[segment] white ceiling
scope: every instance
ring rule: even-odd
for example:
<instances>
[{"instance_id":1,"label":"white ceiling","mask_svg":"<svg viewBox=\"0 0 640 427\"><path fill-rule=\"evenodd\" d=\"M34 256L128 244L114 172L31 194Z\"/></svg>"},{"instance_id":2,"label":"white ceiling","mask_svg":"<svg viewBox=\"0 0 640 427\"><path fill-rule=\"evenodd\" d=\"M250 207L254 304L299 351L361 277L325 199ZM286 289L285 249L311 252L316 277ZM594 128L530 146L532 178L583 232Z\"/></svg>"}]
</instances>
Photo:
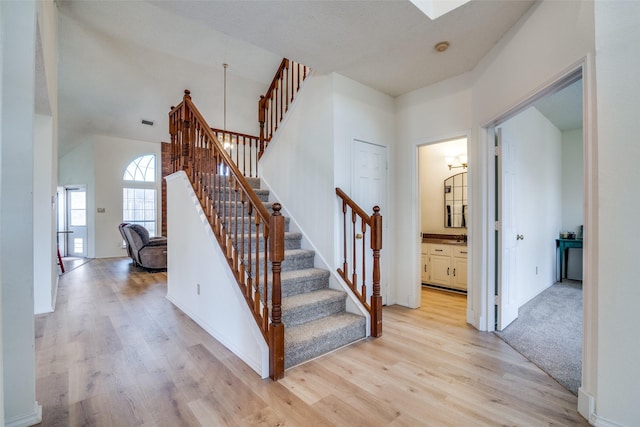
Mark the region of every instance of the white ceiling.
<instances>
[{"instance_id":1,"label":"white ceiling","mask_svg":"<svg viewBox=\"0 0 640 427\"><path fill-rule=\"evenodd\" d=\"M166 140L167 132L164 126L142 127L139 122L142 118L163 121L170 107L185 87L195 89L216 76L223 62L230 63L229 73L255 82L266 89L283 56L304 63L320 73L336 72L393 96L405 93L471 70L533 4L534 0L474 0L433 21L423 14L409 0L361 1L280 1L192 1L188 0L128 1L107 0L97 1L59 0L60 66L59 70L60 154L67 152L80 140L73 137L89 132L150 141ZM436 53L432 46L443 39L450 42L450 49L443 53Z\"/></svg>"},{"instance_id":2,"label":"white ceiling","mask_svg":"<svg viewBox=\"0 0 640 427\"><path fill-rule=\"evenodd\" d=\"M582 79L580 79L563 89L547 96L536 102L534 106L544 115L561 131L568 131L582 128L583 122L583 103L582 94L583 88L582 83Z\"/></svg>"}]
</instances>

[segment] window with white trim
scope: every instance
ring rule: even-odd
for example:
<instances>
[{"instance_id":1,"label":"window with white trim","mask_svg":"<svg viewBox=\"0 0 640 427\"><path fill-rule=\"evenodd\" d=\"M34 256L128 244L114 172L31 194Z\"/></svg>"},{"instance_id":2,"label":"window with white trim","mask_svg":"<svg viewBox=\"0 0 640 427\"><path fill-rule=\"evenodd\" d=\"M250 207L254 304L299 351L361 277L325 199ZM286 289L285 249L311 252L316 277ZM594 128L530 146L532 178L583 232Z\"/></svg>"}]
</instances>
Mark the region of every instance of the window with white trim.
<instances>
[{"instance_id":1,"label":"window with white trim","mask_svg":"<svg viewBox=\"0 0 640 427\"><path fill-rule=\"evenodd\" d=\"M123 176L123 222L130 223L139 224L145 227L149 232L150 236L156 236L156 156L152 154L141 156L132 161L127 167Z\"/></svg>"}]
</instances>

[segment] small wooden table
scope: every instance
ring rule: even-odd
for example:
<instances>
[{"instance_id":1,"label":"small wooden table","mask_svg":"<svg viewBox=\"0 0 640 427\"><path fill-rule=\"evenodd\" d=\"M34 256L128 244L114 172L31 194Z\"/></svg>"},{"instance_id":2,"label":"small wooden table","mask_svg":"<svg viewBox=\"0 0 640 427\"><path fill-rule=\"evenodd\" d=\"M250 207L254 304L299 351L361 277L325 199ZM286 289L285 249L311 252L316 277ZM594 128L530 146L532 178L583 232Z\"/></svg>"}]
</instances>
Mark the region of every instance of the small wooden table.
<instances>
[{"instance_id":1,"label":"small wooden table","mask_svg":"<svg viewBox=\"0 0 640 427\"><path fill-rule=\"evenodd\" d=\"M567 277L567 270L568 254L567 249L572 248L583 248L583 239L561 239L556 239L556 247L559 249L557 253L557 260L559 258L560 267L559 271L560 273L560 277L559 281L562 282L563 277Z\"/></svg>"}]
</instances>

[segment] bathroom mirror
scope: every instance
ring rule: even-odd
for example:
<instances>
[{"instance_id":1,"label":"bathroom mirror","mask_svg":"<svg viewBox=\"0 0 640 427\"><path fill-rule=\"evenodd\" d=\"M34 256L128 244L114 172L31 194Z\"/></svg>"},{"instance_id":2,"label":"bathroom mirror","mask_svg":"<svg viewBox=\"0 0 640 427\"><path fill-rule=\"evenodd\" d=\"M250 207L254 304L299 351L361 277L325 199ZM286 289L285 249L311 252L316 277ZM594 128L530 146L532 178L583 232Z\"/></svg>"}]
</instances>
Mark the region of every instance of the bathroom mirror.
<instances>
[{"instance_id":1,"label":"bathroom mirror","mask_svg":"<svg viewBox=\"0 0 640 427\"><path fill-rule=\"evenodd\" d=\"M467 186L467 172L463 172L452 176L444 180L444 224L445 228L467 228L468 209Z\"/></svg>"}]
</instances>

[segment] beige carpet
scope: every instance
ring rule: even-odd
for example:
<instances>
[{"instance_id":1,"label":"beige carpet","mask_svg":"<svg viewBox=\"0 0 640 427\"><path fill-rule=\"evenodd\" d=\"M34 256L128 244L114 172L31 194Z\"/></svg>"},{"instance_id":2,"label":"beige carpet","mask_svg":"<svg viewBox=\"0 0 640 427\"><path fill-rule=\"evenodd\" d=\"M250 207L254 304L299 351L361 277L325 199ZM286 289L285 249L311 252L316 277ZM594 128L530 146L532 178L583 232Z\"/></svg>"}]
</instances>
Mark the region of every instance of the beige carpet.
<instances>
[{"instance_id":1,"label":"beige carpet","mask_svg":"<svg viewBox=\"0 0 640 427\"><path fill-rule=\"evenodd\" d=\"M501 332L495 332L498 336L534 363L570 391L576 395L581 382L582 322L582 281L566 280L555 284L520 308L518 318L510 325Z\"/></svg>"}]
</instances>

